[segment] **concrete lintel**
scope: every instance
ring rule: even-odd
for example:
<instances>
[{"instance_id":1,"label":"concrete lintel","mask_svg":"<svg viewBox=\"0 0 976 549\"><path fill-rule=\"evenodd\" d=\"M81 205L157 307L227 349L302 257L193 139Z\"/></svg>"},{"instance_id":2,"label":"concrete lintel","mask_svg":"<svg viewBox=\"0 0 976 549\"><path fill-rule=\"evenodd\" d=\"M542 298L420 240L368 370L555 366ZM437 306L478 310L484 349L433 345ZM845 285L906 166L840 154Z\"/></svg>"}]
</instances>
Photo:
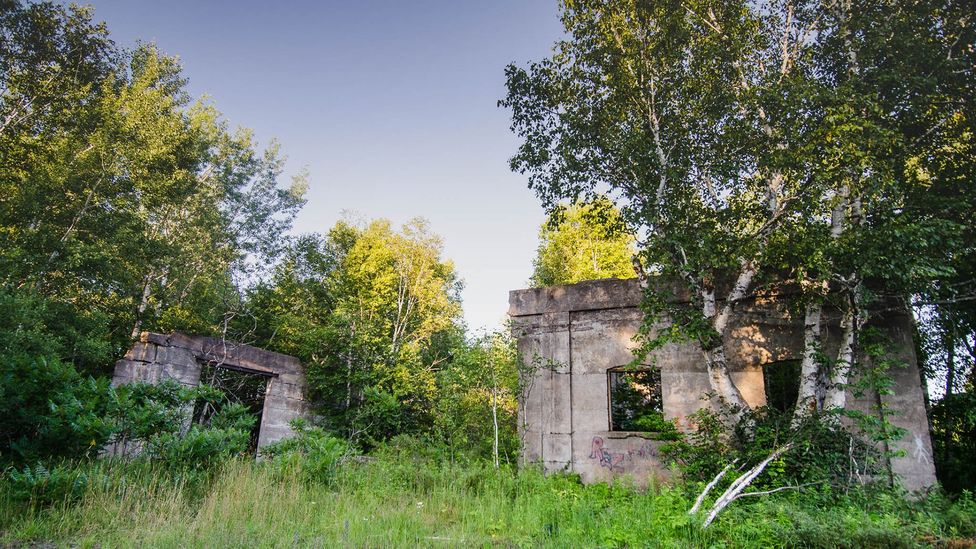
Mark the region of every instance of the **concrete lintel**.
<instances>
[{"instance_id":1,"label":"concrete lintel","mask_svg":"<svg viewBox=\"0 0 976 549\"><path fill-rule=\"evenodd\" d=\"M618 279L605 279L569 285L527 289L511 291L509 299L510 304L509 315L513 317L550 313L625 307L633 307L640 303L642 292L639 282L635 279L622 280Z\"/></svg>"}]
</instances>

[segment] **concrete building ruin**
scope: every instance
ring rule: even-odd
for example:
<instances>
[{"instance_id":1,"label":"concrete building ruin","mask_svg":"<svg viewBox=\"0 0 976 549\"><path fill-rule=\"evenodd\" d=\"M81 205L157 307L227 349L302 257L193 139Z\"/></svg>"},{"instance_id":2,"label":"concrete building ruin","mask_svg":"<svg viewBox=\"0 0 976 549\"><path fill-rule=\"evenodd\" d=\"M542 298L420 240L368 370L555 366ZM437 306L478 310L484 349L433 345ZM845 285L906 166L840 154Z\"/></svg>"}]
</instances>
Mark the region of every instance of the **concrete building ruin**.
<instances>
[{"instance_id":1,"label":"concrete building ruin","mask_svg":"<svg viewBox=\"0 0 976 549\"><path fill-rule=\"evenodd\" d=\"M305 398L305 379L301 363L297 358L239 343L201 336L188 336L180 333L166 334L143 332L140 339L115 366L112 385L116 386L138 382L156 383L170 378L188 387L200 385L203 371L238 372L257 379L259 395L263 400L260 416L257 444L258 449L293 434L289 422L296 417L310 418L310 408ZM109 449L113 453L128 453L128 449Z\"/></svg>"},{"instance_id":2,"label":"concrete building ruin","mask_svg":"<svg viewBox=\"0 0 976 549\"><path fill-rule=\"evenodd\" d=\"M532 372L519 410L524 462L540 462L547 472L566 471L578 473L585 482L607 481L626 474L639 482L668 475L668 468L658 454L662 443L626 424L626 416L618 417L613 391L625 366L633 362L634 337L643 321L639 306L643 291L636 280L606 279L572 285L511 291L509 311L522 360ZM870 391L859 396L849 388L846 407L871 414L882 401L892 413L887 420L909 433L890 445L901 455L890 460L891 469L908 489L917 490L933 485L936 480L923 393L912 338L912 318L906 310L898 309L875 313L870 323L891 339L895 360L903 365L890 369L894 394L884 396ZM782 398L770 390L770 380L783 365L800 359L803 347L803 315L791 314L787 306L788 296L773 298L754 297L736 306L736 315L724 339L734 380L751 407L764 406L769 399ZM716 406L704 396L711 392L703 356L696 344L669 344L645 359L647 375L656 376L660 408L666 420L674 420L682 431L692 428L687 417L702 407ZM827 315L824 328L828 346L840 338L838 322Z\"/></svg>"}]
</instances>

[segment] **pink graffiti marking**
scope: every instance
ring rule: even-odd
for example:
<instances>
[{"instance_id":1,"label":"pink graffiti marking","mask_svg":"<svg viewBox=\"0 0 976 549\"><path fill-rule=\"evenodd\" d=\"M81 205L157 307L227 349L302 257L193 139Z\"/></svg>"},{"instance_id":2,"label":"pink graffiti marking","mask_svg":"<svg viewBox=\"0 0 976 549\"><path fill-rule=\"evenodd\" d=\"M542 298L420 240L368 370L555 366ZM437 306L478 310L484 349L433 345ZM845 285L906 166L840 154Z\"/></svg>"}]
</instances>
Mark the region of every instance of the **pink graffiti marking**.
<instances>
[{"instance_id":1,"label":"pink graffiti marking","mask_svg":"<svg viewBox=\"0 0 976 549\"><path fill-rule=\"evenodd\" d=\"M590 459L599 459L600 465L614 471L615 467L619 468L625 457L625 454L613 453L604 448L604 439L598 436L593 438L591 448Z\"/></svg>"}]
</instances>

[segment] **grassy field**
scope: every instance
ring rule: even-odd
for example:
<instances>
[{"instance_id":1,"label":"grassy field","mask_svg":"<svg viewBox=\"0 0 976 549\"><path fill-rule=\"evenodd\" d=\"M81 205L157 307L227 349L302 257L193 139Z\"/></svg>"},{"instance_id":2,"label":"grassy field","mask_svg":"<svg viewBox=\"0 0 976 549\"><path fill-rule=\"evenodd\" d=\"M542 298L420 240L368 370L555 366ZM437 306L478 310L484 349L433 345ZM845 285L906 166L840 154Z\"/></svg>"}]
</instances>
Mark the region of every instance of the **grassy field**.
<instances>
[{"instance_id":1,"label":"grassy field","mask_svg":"<svg viewBox=\"0 0 976 549\"><path fill-rule=\"evenodd\" d=\"M495 470L486 463L450 463L391 449L371 459L348 461L329 478L310 481L300 462L282 463L235 461L209 472L176 472L146 463L93 462L73 469L86 475L57 500L45 503L41 491L29 499L6 474L0 490L0 544L34 543L77 546L228 547L387 547L391 546L458 547L870 547L961 546L976 530L976 505L970 497L953 503L939 496L912 503L889 493L839 495L790 494L733 504L717 523L702 532L696 519L687 515L696 486L657 486L642 493L622 485L583 486L569 476L544 477L536 471Z\"/></svg>"}]
</instances>

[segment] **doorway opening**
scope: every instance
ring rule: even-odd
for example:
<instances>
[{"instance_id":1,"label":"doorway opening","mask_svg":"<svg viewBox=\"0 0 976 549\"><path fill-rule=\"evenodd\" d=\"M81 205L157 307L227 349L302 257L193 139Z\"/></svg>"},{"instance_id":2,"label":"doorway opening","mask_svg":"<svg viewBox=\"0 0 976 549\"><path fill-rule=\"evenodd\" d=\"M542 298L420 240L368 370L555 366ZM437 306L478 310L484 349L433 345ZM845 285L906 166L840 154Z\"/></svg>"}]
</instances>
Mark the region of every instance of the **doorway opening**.
<instances>
[{"instance_id":1,"label":"doorway opening","mask_svg":"<svg viewBox=\"0 0 976 549\"><path fill-rule=\"evenodd\" d=\"M201 372L200 383L208 385L221 391L225 397L216 403L202 398L195 403L193 414L193 424L208 425L217 413L228 404L239 404L245 407L250 415L256 419L251 429L248 450L253 453L257 450L265 399L272 375L212 361L201 361Z\"/></svg>"}]
</instances>

